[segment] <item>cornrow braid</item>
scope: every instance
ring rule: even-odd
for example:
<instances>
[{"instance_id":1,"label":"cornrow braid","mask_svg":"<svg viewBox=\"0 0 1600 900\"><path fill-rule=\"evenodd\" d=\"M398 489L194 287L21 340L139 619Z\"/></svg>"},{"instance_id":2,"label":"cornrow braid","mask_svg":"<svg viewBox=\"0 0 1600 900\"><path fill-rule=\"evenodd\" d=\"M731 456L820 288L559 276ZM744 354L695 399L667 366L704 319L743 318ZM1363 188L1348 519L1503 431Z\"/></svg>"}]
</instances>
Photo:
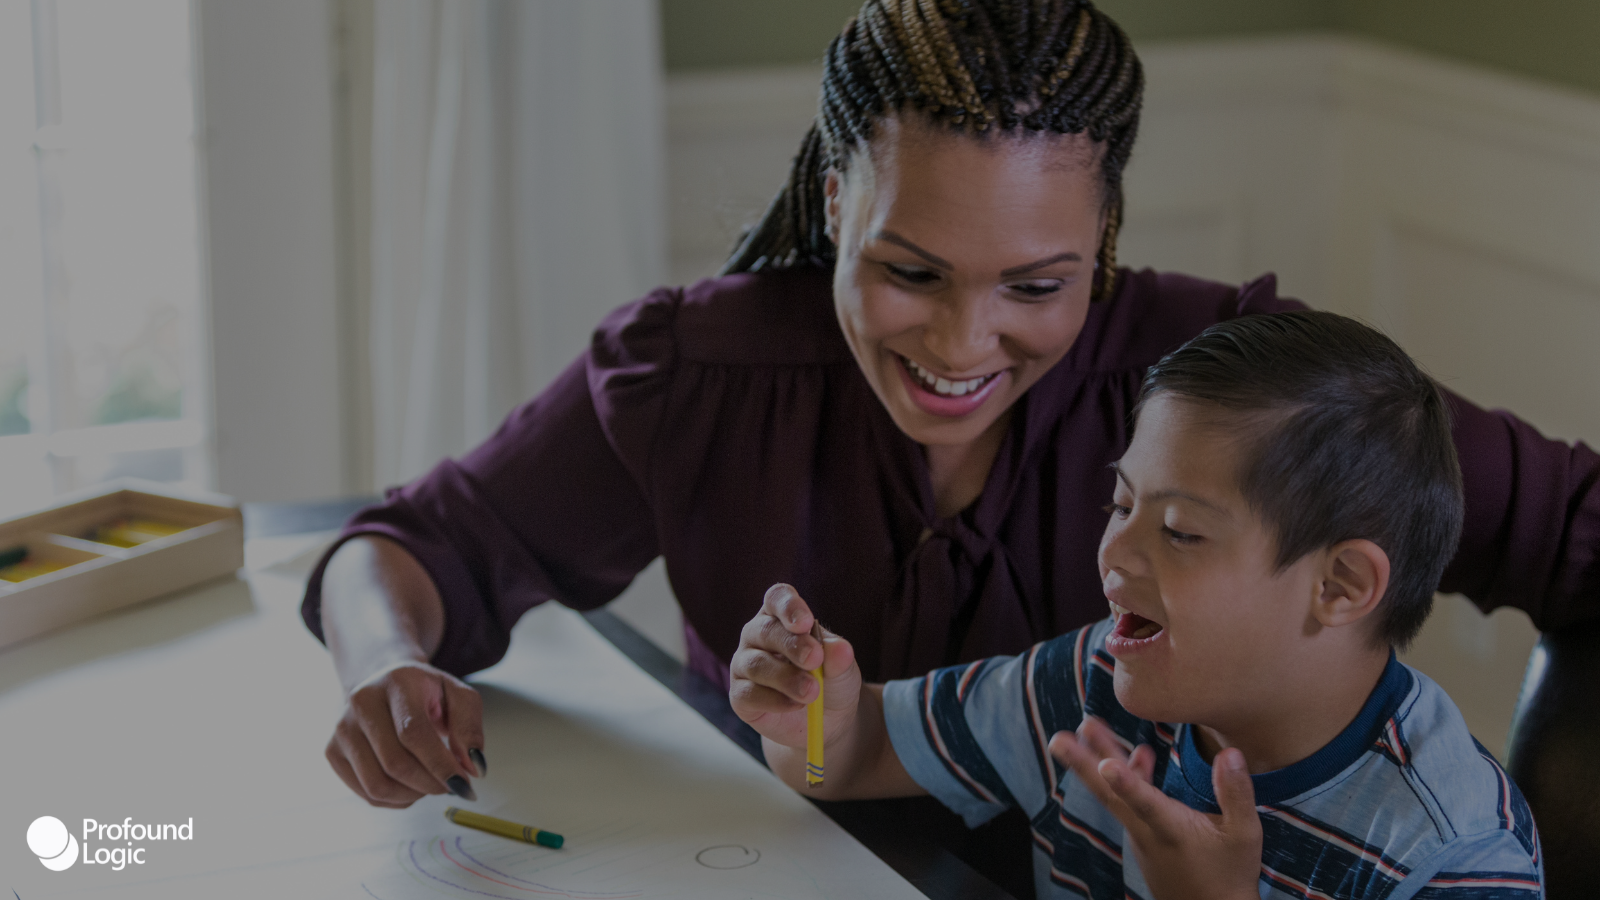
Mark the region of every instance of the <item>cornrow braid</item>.
<instances>
[{"instance_id":1,"label":"cornrow braid","mask_svg":"<svg viewBox=\"0 0 1600 900\"><path fill-rule=\"evenodd\" d=\"M787 180L757 223L745 232L721 270L723 274L807 265L831 265L837 256L825 222L824 181L829 168L843 169L854 152L871 142L875 122L909 107L955 130L1084 134L1098 145L1104 219L1092 298L1109 299L1116 286L1116 243L1123 212L1122 176L1137 132L1143 87L1142 67L1125 32L1088 0L868 0L827 50L817 117L803 140Z\"/></svg>"}]
</instances>

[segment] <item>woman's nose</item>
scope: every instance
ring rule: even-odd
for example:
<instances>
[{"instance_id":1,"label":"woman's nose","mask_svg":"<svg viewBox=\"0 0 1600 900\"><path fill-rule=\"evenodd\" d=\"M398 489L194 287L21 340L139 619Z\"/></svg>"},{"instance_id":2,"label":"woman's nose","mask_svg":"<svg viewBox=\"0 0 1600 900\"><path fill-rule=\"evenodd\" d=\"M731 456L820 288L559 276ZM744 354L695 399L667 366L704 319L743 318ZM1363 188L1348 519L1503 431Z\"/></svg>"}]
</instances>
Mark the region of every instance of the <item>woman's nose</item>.
<instances>
[{"instance_id":1,"label":"woman's nose","mask_svg":"<svg viewBox=\"0 0 1600 900\"><path fill-rule=\"evenodd\" d=\"M928 350L954 375L971 374L989 358L998 339L987 316L984 298L972 296L955 296L940 305L927 328L924 340Z\"/></svg>"}]
</instances>

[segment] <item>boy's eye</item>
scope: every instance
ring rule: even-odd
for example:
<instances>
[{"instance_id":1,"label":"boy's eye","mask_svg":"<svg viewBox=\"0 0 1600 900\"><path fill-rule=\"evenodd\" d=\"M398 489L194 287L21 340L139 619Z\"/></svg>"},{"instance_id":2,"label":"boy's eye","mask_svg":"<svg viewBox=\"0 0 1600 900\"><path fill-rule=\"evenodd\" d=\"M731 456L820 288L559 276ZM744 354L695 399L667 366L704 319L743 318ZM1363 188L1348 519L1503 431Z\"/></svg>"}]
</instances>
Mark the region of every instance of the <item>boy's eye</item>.
<instances>
[{"instance_id":1,"label":"boy's eye","mask_svg":"<svg viewBox=\"0 0 1600 900\"><path fill-rule=\"evenodd\" d=\"M1195 544L1202 540L1201 536L1181 532L1164 525L1163 530L1173 542L1180 544Z\"/></svg>"},{"instance_id":2,"label":"boy's eye","mask_svg":"<svg viewBox=\"0 0 1600 900\"><path fill-rule=\"evenodd\" d=\"M1119 518L1125 518L1131 514L1131 508L1113 502L1103 507L1103 511Z\"/></svg>"},{"instance_id":3,"label":"boy's eye","mask_svg":"<svg viewBox=\"0 0 1600 900\"><path fill-rule=\"evenodd\" d=\"M937 281L939 277L938 273L927 269L916 267L907 267L889 263L884 263L886 270L895 277L901 280L914 285L926 285Z\"/></svg>"}]
</instances>

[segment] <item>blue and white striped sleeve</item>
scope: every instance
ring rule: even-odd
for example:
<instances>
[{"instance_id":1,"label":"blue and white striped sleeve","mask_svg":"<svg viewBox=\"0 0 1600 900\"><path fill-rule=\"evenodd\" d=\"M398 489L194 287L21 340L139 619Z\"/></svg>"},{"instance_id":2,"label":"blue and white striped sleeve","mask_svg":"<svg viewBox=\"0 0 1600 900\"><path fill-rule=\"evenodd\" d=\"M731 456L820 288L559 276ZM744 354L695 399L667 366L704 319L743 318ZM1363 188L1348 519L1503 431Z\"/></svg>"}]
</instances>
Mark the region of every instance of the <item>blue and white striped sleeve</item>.
<instances>
[{"instance_id":1,"label":"blue and white striped sleeve","mask_svg":"<svg viewBox=\"0 0 1600 900\"><path fill-rule=\"evenodd\" d=\"M1545 896L1542 867L1536 851L1532 854L1511 830L1500 829L1475 835L1460 837L1449 842L1424 864L1414 867L1410 875L1390 896L1390 900L1542 900Z\"/></svg>"},{"instance_id":2,"label":"blue and white striped sleeve","mask_svg":"<svg viewBox=\"0 0 1600 900\"><path fill-rule=\"evenodd\" d=\"M894 750L912 779L975 827L1014 805L1032 817L1046 801L1064 771L1049 755L1046 744L1056 731L1076 729L1083 715L1082 674L1093 626L1038 645L1018 657L999 657L934 671L925 677L887 683L884 694L885 720Z\"/></svg>"}]
</instances>

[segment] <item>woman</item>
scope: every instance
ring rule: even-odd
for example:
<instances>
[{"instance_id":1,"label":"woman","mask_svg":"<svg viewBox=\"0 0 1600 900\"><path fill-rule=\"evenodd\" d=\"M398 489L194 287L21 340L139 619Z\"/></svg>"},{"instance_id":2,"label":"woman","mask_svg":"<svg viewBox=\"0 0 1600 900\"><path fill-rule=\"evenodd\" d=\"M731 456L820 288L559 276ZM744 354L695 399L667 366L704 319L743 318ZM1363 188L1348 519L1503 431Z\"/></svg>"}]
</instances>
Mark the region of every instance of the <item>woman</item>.
<instances>
[{"instance_id":1,"label":"woman","mask_svg":"<svg viewBox=\"0 0 1600 900\"><path fill-rule=\"evenodd\" d=\"M654 293L607 318L587 353L483 444L356 516L309 583L303 615L331 650L349 701L326 754L343 781L374 805L401 806L446 789L466 796L484 767L478 696L457 678L497 660L519 615L547 598L585 609L610 601L655 555L663 555L686 619L692 668L724 683L740 629L774 581L793 583L824 622L855 644L865 677L878 681L1024 646L1106 615L1093 557L1113 484L1106 466L1127 446L1127 413L1147 365L1218 319L1300 307L1277 296L1271 275L1239 287L1115 267L1122 175L1136 131L1143 75L1125 34L1089 3L1069 0L869 0L828 51L820 111L782 191L715 280ZM1484 608L1516 604L1544 628L1594 614L1575 598L1600 577L1600 459L1590 450L1547 441L1517 419L1452 398L1468 497L1466 534L1441 588L1468 594Z\"/></svg>"}]
</instances>

